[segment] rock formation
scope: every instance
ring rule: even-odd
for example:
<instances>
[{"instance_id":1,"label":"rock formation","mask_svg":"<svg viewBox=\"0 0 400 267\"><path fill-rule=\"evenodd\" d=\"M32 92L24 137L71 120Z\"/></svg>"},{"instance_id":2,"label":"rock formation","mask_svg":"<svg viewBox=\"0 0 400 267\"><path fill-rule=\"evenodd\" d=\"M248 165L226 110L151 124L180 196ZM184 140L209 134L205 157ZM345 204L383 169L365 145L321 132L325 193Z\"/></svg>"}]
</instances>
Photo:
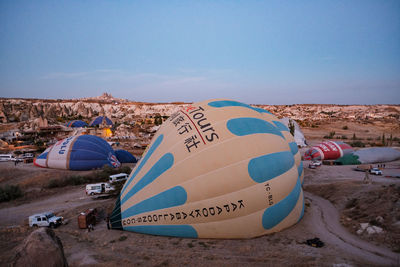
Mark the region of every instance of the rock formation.
<instances>
[{"instance_id":1,"label":"rock formation","mask_svg":"<svg viewBox=\"0 0 400 267\"><path fill-rule=\"evenodd\" d=\"M12 265L17 267L34 266L42 266L59 267L68 266L67 259L66 261L62 244L59 238L55 235L54 231L49 228L39 228L33 232L27 237L22 245L16 249L16 254L13 261Z\"/></svg>"}]
</instances>

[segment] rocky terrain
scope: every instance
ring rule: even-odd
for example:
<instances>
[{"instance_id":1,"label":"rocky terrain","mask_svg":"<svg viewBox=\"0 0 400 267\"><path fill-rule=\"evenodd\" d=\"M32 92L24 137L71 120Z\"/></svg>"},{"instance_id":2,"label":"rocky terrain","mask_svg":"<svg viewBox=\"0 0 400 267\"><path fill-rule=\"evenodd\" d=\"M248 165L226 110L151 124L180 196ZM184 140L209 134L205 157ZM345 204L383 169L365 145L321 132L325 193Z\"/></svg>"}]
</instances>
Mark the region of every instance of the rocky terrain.
<instances>
[{"instance_id":1,"label":"rocky terrain","mask_svg":"<svg viewBox=\"0 0 400 267\"><path fill-rule=\"evenodd\" d=\"M0 99L0 121L4 123L12 123L18 122L28 124L38 118L43 118L47 119L49 124L55 124L74 119L83 119L89 122L94 117L100 115L106 116L110 118L115 122L122 123L131 123L140 117L143 118L155 116L157 114L163 116L168 116L183 106L183 104L160 104L144 103L123 101L104 94L104 98L99 97L82 99L68 100L50 100L28 99Z\"/></svg>"},{"instance_id":2,"label":"rocky terrain","mask_svg":"<svg viewBox=\"0 0 400 267\"><path fill-rule=\"evenodd\" d=\"M187 104L183 103L152 103L132 102L127 100L115 98L105 92L102 96L98 97L80 99L64 100L59 99L55 100L31 99L14 99L0 98L0 122L7 123L19 122L22 124L28 124L36 119L40 118L47 119L49 124L54 124L78 118L89 121L95 116L100 115L104 115L119 123L131 123L139 118L151 118L157 115L164 116L168 116ZM321 123L332 122L339 120L343 121L356 122L361 120L365 122L372 122L381 121L387 123L396 124L399 129L400 115L400 105L331 105L309 104L301 104L297 105L254 105L268 110L276 115L280 118L285 117L289 117L296 120L302 126L316 126Z\"/></svg>"}]
</instances>

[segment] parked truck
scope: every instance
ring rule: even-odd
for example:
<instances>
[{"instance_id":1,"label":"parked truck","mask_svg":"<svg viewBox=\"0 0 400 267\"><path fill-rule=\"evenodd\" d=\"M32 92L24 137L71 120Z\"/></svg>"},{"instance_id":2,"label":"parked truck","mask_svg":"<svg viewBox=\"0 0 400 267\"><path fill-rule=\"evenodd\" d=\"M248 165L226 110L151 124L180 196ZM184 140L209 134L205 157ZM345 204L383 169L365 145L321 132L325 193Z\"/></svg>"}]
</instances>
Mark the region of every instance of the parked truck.
<instances>
[{"instance_id":1,"label":"parked truck","mask_svg":"<svg viewBox=\"0 0 400 267\"><path fill-rule=\"evenodd\" d=\"M32 227L48 227L55 228L60 225L62 224L62 222L63 218L61 217L55 216L53 212L43 212L45 213L40 213L29 216L29 226Z\"/></svg>"}]
</instances>

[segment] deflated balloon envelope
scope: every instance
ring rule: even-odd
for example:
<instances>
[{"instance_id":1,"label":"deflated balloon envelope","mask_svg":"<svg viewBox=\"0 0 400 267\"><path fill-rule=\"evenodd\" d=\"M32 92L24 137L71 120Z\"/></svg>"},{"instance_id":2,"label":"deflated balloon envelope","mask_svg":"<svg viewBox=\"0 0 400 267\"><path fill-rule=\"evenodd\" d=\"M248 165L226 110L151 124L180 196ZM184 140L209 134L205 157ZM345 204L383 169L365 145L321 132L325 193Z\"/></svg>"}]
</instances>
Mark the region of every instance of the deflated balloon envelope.
<instances>
[{"instance_id":1,"label":"deflated balloon envelope","mask_svg":"<svg viewBox=\"0 0 400 267\"><path fill-rule=\"evenodd\" d=\"M312 147L305 152L304 157L305 160L332 160L337 159L353 152L354 150L351 146L343 142L339 141L326 141Z\"/></svg>"},{"instance_id":2,"label":"deflated balloon envelope","mask_svg":"<svg viewBox=\"0 0 400 267\"><path fill-rule=\"evenodd\" d=\"M127 151L122 149L119 149L114 151L119 162L122 163L136 163L137 161L137 160L131 153Z\"/></svg>"},{"instance_id":3,"label":"deflated balloon envelope","mask_svg":"<svg viewBox=\"0 0 400 267\"><path fill-rule=\"evenodd\" d=\"M299 152L296 144L288 129L277 118L267 111L232 100L209 100L190 105L171 116L158 131L148 149L136 166L123 188L110 218L112 228L148 234L197 238L248 238L282 230L298 222L304 214L304 203L302 187L303 169Z\"/></svg>"},{"instance_id":4,"label":"deflated balloon envelope","mask_svg":"<svg viewBox=\"0 0 400 267\"><path fill-rule=\"evenodd\" d=\"M74 120L70 121L66 123L65 124L66 127L70 127L74 128L79 127L87 127L88 125L87 123L81 120Z\"/></svg>"},{"instance_id":5,"label":"deflated balloon envelope","mask_svg":"<svg viewBox=\"0 0 400 267\"><path fill-rule=\"evenodd\" d=\"M114 151L110 145L106 141L99 137L91 135L81 135L79 136L72 136L59 141L55 144L47 149L34 160L34 164L39 167L75 170L88 170L100 168L106 165L114 167L119 167L120 163L117 159Z\"/></svg>"}]
</instances>

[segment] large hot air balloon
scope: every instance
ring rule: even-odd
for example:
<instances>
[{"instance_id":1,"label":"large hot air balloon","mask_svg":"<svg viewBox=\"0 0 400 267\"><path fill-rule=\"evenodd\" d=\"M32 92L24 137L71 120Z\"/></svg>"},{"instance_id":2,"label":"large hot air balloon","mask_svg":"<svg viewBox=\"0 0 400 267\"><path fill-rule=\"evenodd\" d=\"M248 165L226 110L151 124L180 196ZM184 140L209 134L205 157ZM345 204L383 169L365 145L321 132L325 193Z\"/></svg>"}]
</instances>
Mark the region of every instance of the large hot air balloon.
<instances>
[{"instance_id":1,"label":"large hot air balloon","mask_svg":"<svg viewBox=\"0 0 400 267\"><path fill-rule=\"evenodd\" d=\"M64 124L66 125L64 126L76 128L77 127L87 127L88 125L87 123L81 120L74 120L70 121Z\"/></svg>"},{"instance_id":2,"label":"large hot air balloon","mask_svg":"<svg viewBox=\"0 0 400 267\"><path fill-rule=\"evenodd\" d=\"M136 163L137 161L137 160L131 153L127 151L122 149L117 149L119 150L115 150L115 153L117 158L119 162L124 163Z\"/></svg>"},{"instance_id":3,"label":"large hot air balloon","mask_svg":"<svg viewBox=\"0 0 400 267\"><path fill-rule=\"evenodd\" d=\"M305 152L304 155L304 159L307 160L334 160L344 156L354 151L354 149L349 145L343 142L337 141L326 141L312 147Z\"/></svg>"},{"instance_id":4,"label":"large hot air balloon","mask_svg":"<svg viewBox=\"0 0 400 267\"><path fill-rule=\"evenodd\" d=\"M75 170L88 170L100 168L106 165L114 167L119 167L120 163L117 159L114 151L106 141L99 137L91 135L83 135L79 136L73 136L59 141L55 144L47 149L34 160L34 165L41 167Z\"/></svg>"},{"instance_id":5,"label":"large hot air balloon","mask_svg":"<svg viewBox=\"0 0 400 267\"><path fill-rule=\"evenodd\" d=\"M154 137L148 149L131 173L122 190L110 218L112 228L148 234L196 238L249 238L279 231L292 225L300 220L304 211L304 202L301 184L303 169L297 146L287 127L268 111L230 100L210 100L189 105L174 114L162 126Z\"/></svg>"}]
</instances>

